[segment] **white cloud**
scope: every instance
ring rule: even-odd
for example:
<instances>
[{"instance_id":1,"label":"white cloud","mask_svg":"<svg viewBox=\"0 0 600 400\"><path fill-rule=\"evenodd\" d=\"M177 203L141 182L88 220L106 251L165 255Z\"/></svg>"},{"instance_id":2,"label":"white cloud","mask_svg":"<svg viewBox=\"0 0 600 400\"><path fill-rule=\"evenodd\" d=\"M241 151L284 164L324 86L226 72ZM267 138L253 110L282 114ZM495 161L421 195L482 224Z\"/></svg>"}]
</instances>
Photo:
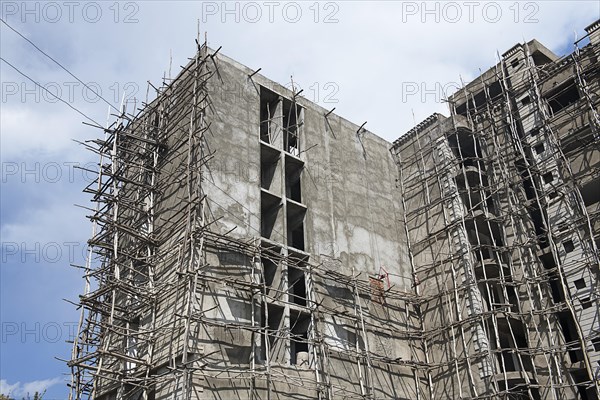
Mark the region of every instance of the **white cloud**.
<instances>
[{"instance_id":1,"label":"white cloud","mask_svg":"<svg viewBox=\"0 0 600 400\"><path fill-rule=\"evenodd\" d=\"M0 378L0 393L16 398L30 396L32 397L35 392L42 393L51 387L58 384L64 384L65 382L63 378L58 377L49 379L39 380L21 383L20 381L10 385L6 380Z\"/></svg>"},{"instance_id":2,"label":"white cloud","mask_svg":"<svg viewBox=\"0 0 600 400\"><path fill-rule=\"evenodd\" d=\"M20 391L20 382L16 382L15 384L9 384L6 380L2 379L0 379L0 394L8 395L13 396L17 395L16 393Z\"/></svg>"}]
</instances>

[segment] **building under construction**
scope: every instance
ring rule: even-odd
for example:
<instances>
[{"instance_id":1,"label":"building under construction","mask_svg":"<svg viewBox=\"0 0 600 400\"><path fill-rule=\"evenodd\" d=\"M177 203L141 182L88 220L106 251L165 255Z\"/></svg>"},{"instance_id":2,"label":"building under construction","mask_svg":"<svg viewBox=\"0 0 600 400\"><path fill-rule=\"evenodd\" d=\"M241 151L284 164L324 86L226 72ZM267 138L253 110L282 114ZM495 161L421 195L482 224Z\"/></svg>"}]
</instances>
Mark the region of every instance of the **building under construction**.
<instances>
[{"instance_id":1,"label":"building under construction","mask_svg":"<svg viewBox=\"0 0 600 400\"><path fill-rule=\"evenodd\" d=\"M134 113L121 112L102 138L85 144L99 156L98 179L86 188L96 205L90 215L93 227L88 260L84 268L85 290L80 298L81 318L71 360L71 399L517 399L599 399L600 376L599 267L600 226L600 21L589 26L572 54L559 58L535 40L517 45L500 56L499 63L449 97L450 117L434 114L392 143L307 100L293 85L287 89L199 42L197 52L175 79L169 79Z\"/></svg>"}]
</instances>

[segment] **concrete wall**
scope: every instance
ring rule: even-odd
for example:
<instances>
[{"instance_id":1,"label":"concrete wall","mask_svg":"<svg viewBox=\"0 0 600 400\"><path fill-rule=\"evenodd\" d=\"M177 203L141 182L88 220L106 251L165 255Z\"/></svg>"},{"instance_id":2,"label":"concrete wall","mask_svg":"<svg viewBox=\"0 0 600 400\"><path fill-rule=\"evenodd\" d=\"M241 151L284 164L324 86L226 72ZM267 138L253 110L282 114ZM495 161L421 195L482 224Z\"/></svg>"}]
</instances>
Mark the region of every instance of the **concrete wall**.
<instances>
[{"instance_id":1,"label":"concrete wall","mask_svg":"<svg viewBox=\"0 0 600 400\"><path fill-rule=\"evenodd\" d=\"M162 140L157 175L153 233L158 247L152 259L155 301L143 310L138 334L151 335L152 347L136 341L135 350L151 364L152 398L165 399L187 393L193 398L285 399L290 397L312 399L322 395L338 398L369 395L378 398L413 398L426 392L418 383L422 354L418 334L420 323L412 311L414 299L403 230L399 220L400 206L395 191L395 166L386 141L331 113L303 98L296 99L301 123L297 149L288 149L281 121L295 94L258 74L250 78L251 70L218 53L201 71L209 77L205 86L190 64L152 105ZM277 136L269 143L261 142L261 96L268 92L274 97ZM265 238L266 204L280 204L271 233ZM293 218L302 220L301 240L290 240ZM129 392L108 382L101 392L110 395ZM193 120L193 98L206 111ZM299 176L299 194L293 181ZM274 161L274 172L267 170ZM209 227L200 235L203 224Z\"/></svg>"}]
</instances>

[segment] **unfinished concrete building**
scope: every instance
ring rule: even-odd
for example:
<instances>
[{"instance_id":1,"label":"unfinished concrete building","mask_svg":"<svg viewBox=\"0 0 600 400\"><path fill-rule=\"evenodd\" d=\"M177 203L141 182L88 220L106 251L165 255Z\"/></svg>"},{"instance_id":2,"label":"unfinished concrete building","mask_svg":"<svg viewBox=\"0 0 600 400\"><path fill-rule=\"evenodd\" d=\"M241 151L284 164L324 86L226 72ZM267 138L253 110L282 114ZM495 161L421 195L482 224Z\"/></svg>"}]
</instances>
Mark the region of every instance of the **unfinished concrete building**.
<instances>
[{"instance_id":1,"label":"unfinished concrete building","mask_svg":"<svg viewBox=\"0 0 600 400\"><path fill-rule=\"evenodd\" d=\"M285 88L203 44L175 79L168 79L134 115L124 112L105 131L105 138L85 144L100 155L98 179L86 188L97 205L90 215L93 224L78 335L73 345L71 399L526 399L598 399L600 371L600 341L598 303L600 181L598 57L600 50L600 22L587 27L589 44L560 59L536 41L517 45L504 54L499 63L451 97L451 117L434 114L392 144L304 98L295 88Z\"/></svg>"}]
</instances>

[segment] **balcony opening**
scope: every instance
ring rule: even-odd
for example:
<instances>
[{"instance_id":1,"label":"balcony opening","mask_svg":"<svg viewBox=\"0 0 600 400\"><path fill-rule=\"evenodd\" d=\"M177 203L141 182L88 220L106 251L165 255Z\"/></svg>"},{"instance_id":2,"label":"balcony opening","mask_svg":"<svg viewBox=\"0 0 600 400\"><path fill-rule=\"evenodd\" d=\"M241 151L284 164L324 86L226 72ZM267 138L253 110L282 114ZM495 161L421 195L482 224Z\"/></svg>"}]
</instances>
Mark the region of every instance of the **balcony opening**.
<instances>
[{"instance_id":1,"label":"balcony opening","mask_svg":"<svg viewBox=\"0 0 600 400\"><path fill-rule=\"evenodd\" d=\"M588 382L591 380L586 370L584 369L571 372L573 379L577 385L577 387L579 394L581 400L597 400L598 398L596 390L593 387L588 389Z\"/></svg>"},{"instance_id":2,"label":"balcony opening","mask_svg":"<svg viewBox=\"0 0 600 400\"><path fill-rule=\"evenodd\" d=\"M600 200L600 178L597 178L587 183L581 188L581 193L585 206L588 207L599 202Z\"/></svg>"},{"instance_id":3,"label":"balcony opening","mask_svg":"<svg viewBox=\"0 0 600 400\"><path fill-rule=\"evenodd\" d=\"M261 316L263 331L263 335L261 335L261 360L267 360L267 351L268 349L270 362L279 363L285 362L286 342L285 338L283 335L284 311L283 307L271 304L265 305L263 304ZM269 345L267 350L267 341Z\"/></svg>"},{"instance_id":4,"label":"balcony opening","mask_svg":"<svg viewBox=\"0 0 600 400\"><path fill-rule=\"evenodd\" d=\"M507 318L497 318L497 333L498 335L496 343L496 331L492 326L491 319L487 323L491 338L490 342L497 358L497 364L499 372L532 371L533 367L531 358L528 354L527 334L523 324L515 319L509 317ZM519 351L524 348L526 351Z\"/></svg>"},{"instance_id":5,"label":"balcony opening","mask_svg":"<svg viewBox=\"0 0 600 400\"><path fill-rule=\"evenodd\" d=\"M553 62L553 58L552 60L548 55L543 53L542 51L536 50L532 52L531 57L533 61L536 66L541 66Z\"/></svg>"},{"instance_id":6,"label":"balcony opening","mask_svg":"<svg viewBox=\"0 0 600 400\"><path fill-rule=\"evenodd\" d=\"M281 121L278 121L277 113L277 109L279 105L279 95L261 86L260 91L260 137L262 141L273 144L277 138Z\"/></svg>"},{"instance_id":7,"label":"balcony opening","mask_svg":"<svg viewBox=\"0 0 600 400\"><path fill-rule=\"evenodd\" d=\"M268 295L275 284L273 283L278 284L281 279L280 269L276 263L270 259L265 257L261 257L261 261L263 269L264 282L266 286L266 291ZM277 294L273 295L276 296Z\"/></svg>"},{"instance_id":8,"label":"balcony opening","mask_svg":"<svg viewBox=\"0 0 600 400\"><path fill-rule=\"evenodd\" d=\"M555 304L557 304L563 301L564 301L563 291L560 285L560 281L556 273L555 273L550 276L553 276L549 278L548 283L550 287L552 295L552 299Z\"/></svg>"},{"instance_id":9,"label":"balcony opening","mask_svg":"<svg viewBox=\"0 0 600 400\"><path fill-rule=\"evenodd\" d=\"M478 285L487 307L487 311L492 311L497 310L507 312L518 312L518 299L514 286L505 286L507 298L505 298L503 287L497 282L491 282L489 281Z\"/></svg>"},{"instance_id":10,"label":"balcony opening","mask_svg":"<svg viewBox=\"0 0 600 400\"><path fill-rule=\"evenodd\" d=\"M309 364L308 332L310 325L310 318L307 313L299 312L292 310L290 313L290 330L291 334L290 347L290 363L299 367L308 368Z\"/></svg>"},{"instance_id":11,"label":"balcony opening","mask_svg":"<svg viewBox=\"0 0 600 400\"><path fill-rule=\"evenodd\" d=\"M493 83L488 86L488 92L490 99L495 100L502 94L502 86L500 82L498 81L494 81Z\"/></svg>"},{"instance_id":12,"label":"balcony opening","mask_svg":"<svg viewBox=\"0 0 600 400\"><path fill-rule=\"evenodd\" d=\"M274 193L279 194L281 191L281 169L280 152L273 148L265 144L261 144L261 187Z\"/></svg>"},{"instance_id":13,"label":"balcony opening","mask_svg":"<svg viewBox=\"0 0 600 400\"><path fill-rule=\"evenodd\" d=\"M569 356L571 363L576 363L583 359L583 354L582 349L578 349L578 335L574 327L575 323L571 315L567 312L562 312L558 313L559 321L564 338L565 343L567 344L567 348Z\"/></svg>"},{"instance_id":14,"label":"balcony opening","mask_svg":"<svg viewBox=\"0 0 600 400\"><path fill-rule=\"evenodd\" d=\"M544 96L548 103L550 108L553 115L559 112L570 105L578 101L580 97L578 90L573 79L572 79L554 89L550 92Z\"/></svg>"},{"instance_id":15,"label":"balcony opening","mask_svg":"<svg viewBox=\"0 0 600 400\"><path fill-rule=\"evenodd\" d=\"M287 245L299 250L305 250L304 231L304 219L306 212L306 207L300 204L291 201L287 201Z\"/></svg>"},{"instance_id":16,"label":"balcony opening","mask_svg":"<svg viewBox=\"0 0 600 400\"><path fill-rule=\"evenodd\" d=\"M140 329L140 317L135 317L129 323L127 334L127 347L126 352L127 356L132 359L136 359L140 357L138 346L138 336ZM133 373L137 366L137 363L129 359L126 363L126 372Z\"/></svg>"},{"instance_id":17,"label":"balcony opening","mask_svg":"<svg viewBox=\"0 0 600 400\"><path fill-rule=\"evenodd\" d=\"M457 106L456 105L455 111L457 115L461 115L466 116L468 115L467 108L467 102L464 102Z\"/></svg>"},{"instance_id":18,"label":"balcony opening","mask_svg":"<svg viewBox=\"0 0 600 400\"><path fill-rule=\"evenodd\" d=\"M300 176L295 177L291 178L286 177L286 196L291 199L300 203L301 203L301 191Z\"/></svg>"},{"instance_id":19,"label":"balcony opening","mask_svg":"<svg viewBox=\"0 0 600 400\"><path fill-rule=\"evenodd\" d=\"M283 227L282 206L280 198L262 190L261 192L261 235L266 238L276 240L277 239L281 240Z\"/></svg>"},{"instance_id":20,"label":"balcony opening","mask_svg":"<svg viewBox=\"0 0 600 400\"><path fill-rule=\"evenodd\" d=\"M295 156L299 156L300 154L299 137L302 124L302 108L297 103L287 99L283 99L283 118L284 140L284 150L289 153Z\"/></svg>"},{"instance_id":21,"label":"balcony opening","mask_svg":"<svg viewBox=\"0 0 600 400\"><path fill-rule=\"evenodd\" d=\"M525 384L524 380L520 379L509 379L505 380L499 379L498 383L500 391L506 391L509 393L501 398L509 400L541 400L539 389L531 386L535 385L535 381L532 381L530 386Z\"/></svg>"},{"instance_id":22,"label":"balcony opening","mask_svg":"<svg viewBox=\"0 0 600 400\"><path fill-rule=\"evenodd\" d=\"M288 269L288 291L290 298L290 302L291 302L297 305L305 307L307 305L306 294L306 283L304 271L295 267L289 266Z\"/></svg>"},{"instance_id":23,"label":"balcony opening","mask_svg":"<svg viewBox=\"0 0 600 400\"><path fill-rule=\"evenodd\" d=\"M461 165L465 167L472 166L482 170L484 166L481 160L482 154L479 142L472 132L462 129L458 129L456 132L448 136L448 141L451 149L457 159L461 161Z\"/></svg>"},{"instance_id":24,"label":"balcony opening","mask_svg":"<svg viewBox=\"0 0 600 400\"><path fill-rule=\"evenodd\" d=\"M294 157L286 156L285 163L286 194L286 197L300 203L302 202L301 183L301 177L304 167L304 163Z\"/></svg>"}]
</instances>

